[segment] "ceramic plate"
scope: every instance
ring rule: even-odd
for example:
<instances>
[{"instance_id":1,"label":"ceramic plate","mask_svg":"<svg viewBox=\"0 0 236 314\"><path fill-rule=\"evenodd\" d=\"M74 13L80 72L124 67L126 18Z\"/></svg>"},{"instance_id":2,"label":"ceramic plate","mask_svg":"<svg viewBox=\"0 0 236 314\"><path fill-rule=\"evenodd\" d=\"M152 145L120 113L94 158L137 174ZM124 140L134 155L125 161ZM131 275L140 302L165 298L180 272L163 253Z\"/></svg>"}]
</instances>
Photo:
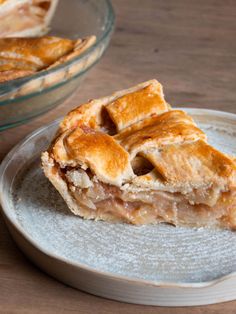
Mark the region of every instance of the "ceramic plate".
<instances>
[{"instance_id":1,"label":"ceramic plate","mask_svg":"<svg viewBox=\"0 0 236 314\"><path fill-rule=\"evenodd\" d=\"M58 120L51 124L35 131L11 151L2 163L0 173L0 194L4 218L13 237L19 246L32 261L49 274L61 281L79 289L101 296L127 302L153 305L180 306L207 304L236 299L236 232L218 230L181 228L163 224L159 225L135 226L124 224L114 224L103 222L87 221L75 216L69 212L66 205L58 193L44 176L40 166L40 152L46 149L58 126ZM236 155L236 115L227 113L200 109L186 109L207 134L210 143L227 153Z\"/></svg>"}]
</instances>

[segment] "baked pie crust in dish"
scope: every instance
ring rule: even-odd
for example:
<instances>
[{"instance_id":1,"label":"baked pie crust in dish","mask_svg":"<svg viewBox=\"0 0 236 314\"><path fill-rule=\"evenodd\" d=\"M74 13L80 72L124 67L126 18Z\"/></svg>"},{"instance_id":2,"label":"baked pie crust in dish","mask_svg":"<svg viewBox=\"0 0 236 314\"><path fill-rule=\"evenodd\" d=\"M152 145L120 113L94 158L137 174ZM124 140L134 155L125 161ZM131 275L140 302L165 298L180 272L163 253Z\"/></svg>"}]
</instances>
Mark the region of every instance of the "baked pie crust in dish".
<instances>
[{"instance_id":1,"label":"baked pie crust in dish","mask_svg":"<svg viewBox=\"0 0 236 314\"><path fill-rule=\"evenodd\" d=\"M97 37L92 36L82 39L73 40L51 36L45 36L38 38L0 38L0 83L15 79L22 77L28 76L43 70L47 70L58 65L66 62L78 56L95 43ZM57 78L54 78L55 81Z\"/></svg>"},{"instance_id":2,"label":"baked pie crust in dish","mask_svg":"<svg viewBox=\"0 0 236 314\"><path fill-rule=\"evenodd\" d=\"M217 150L208 144L206 136L197 126L191 117L183 111L174 109L165 101L161 84L155 80L151 80L129 89L117 92L108 97L89 101L69 113L61 123L57 134L48 151L42 153L42 164L45 174L62 196L73 213L87 219L105 220L115 222L125 222L137 225L164 222L176 225L220 227L224 228L235 229L236 225L236 162L233 158Z\"/></svg>"},{"instance_id":3,"label":"baked pie crust in dish","mask_svg":"<svg viewBox=\"0 0 236 314\"><path fill-rule=\"evenodd\" d=\"M58 1L59 0L0 0L0 37L19 37L40 36L44 34L48 31L48 26L54 14Z\"/></svg>"}]
</instances>

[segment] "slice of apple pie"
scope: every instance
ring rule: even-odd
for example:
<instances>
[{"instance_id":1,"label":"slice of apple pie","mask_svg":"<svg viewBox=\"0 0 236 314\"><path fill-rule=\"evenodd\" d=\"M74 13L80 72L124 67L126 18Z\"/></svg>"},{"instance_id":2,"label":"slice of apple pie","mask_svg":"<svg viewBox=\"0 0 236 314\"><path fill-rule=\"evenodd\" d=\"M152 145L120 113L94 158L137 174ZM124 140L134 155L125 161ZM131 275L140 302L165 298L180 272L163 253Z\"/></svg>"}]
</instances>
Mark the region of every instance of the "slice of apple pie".
<instances>
[{"instance_id":1,"label":"slice of apple pie","mask_svg":"<svg viewBox=\"0 0 236 314\"><path fill-rule=\"evenodd\" d=\"M112 96L90 101L70 112L61 123L58 132L49 149L42 154L42 163L45 174L60 193L73 213L87 219L127 222L135 225L164 222L176 225L203 226L213 226L234 229L236 225L236 164L233 158L217 150L208 144L206 136L197 126L189 115L183 111L172 109L164 99L162 85L155 80L151 80L126 90L116 92Z\"/></svg>"}]
</instances>

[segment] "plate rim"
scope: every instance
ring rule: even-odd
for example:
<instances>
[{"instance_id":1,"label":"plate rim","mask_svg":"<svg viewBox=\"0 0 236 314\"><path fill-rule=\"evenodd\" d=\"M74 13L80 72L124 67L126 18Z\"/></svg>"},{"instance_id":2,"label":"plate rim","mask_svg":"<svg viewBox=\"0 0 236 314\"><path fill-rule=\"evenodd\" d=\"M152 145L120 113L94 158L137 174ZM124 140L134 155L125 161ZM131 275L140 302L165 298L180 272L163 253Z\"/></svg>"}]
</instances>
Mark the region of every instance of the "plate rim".
<instances>
[{"instance_id":1,"label":"plate rim","mask_svg":"<svg viewBox=\"0 0 236 314\"><path fill-rule=\"evenodd\" d=\"M221 283L236 276L236 271L235 271L212 280L199 282L173 282L148 280L117 274L107 271L98 270L95 268L79 262L70 261L70 260L55 253L50 252L50 250L46 249L42 246L27 233L21 225L13 220L10 215L11 207L9 206L7 201L8 197L3 194L3 179L6 169L10 166L11 160L14 155L21 146L24 145L33 138L53 126L58 124L63 118L59 118L33 131L16 144L8 153L1 162L0 167L0 210L3 216L16 230L27 241L38 250L49 257L56 259L64 263L89 272L95 275L99 275L110 279L124 281L134 284L142 285L161 288L201 288L210 287ZM206 114L209 116L219 116L217 117L232 119L236 121L236 114L228 112L217 110L201 108L175 107L173 108L176 109L183 110L191 114Z\"/></svg>"}]
</instances>

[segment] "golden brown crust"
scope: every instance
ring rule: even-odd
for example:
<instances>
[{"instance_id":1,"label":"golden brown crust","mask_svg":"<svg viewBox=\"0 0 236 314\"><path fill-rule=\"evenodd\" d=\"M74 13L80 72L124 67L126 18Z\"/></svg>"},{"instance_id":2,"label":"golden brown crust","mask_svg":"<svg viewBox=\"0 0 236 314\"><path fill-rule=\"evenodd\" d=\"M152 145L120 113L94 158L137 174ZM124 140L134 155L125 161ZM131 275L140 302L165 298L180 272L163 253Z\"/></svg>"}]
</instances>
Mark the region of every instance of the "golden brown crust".
<instances>
[{"instance_id":1,"label":"golden brown crust","mask_svg":"<svg viewBox=\"0 0 236 314\"><path fill-rule=\"evenodd\" d=\"M93 36L83 39L73 40L50 36L46 36L39 38L0 38L0 81L11 80L20 77L26 76L37 72L43 70L49 69L58 65L66 62L81 54L81 53L87 49L95 42L96 38Z\"/></svg>"},{"instance_id":2,"label":"golden brown crust","mask_svg":"<svg viewBox=\"0 0 236 314\"><path fill-rule=\"evenodd\" d=\"M149 118L143 120L136 124L132 125L116 135L115 134L115 138L130 154L133 157L138 153L146 150L152 148L158 148L162 146L174 143L183 143L186 141L194 141L200 139L206 140L206 136L203 131L198 128L191 117L184 112L180 110L171 110L160 115L156 115Z\"/></svg>"},{"instance_id":3,"label":"golden brown crust","mask_svg":"<svg viewBox=\"0 0 236 314\"><path fill-rule=\"evenodd\" d=\"M143 179L144 185L148 177L150 187L156 188L160 186L160 178L164 181L164 185L180 187L182 185L193 188L212 183L212 176L217 177L220 185L226 185L219 179L231 177L235 170L235 162L227 156L208 145L206 135L196 125L192 118L181 110L169 110L170 106L165 101L161 85L155 79L126 90L115 93L111 96L89 102L71 111L60 124L59 134L63 137L70 131L73 136L73 141L70 147L76 147L70 160L80 159L82 165L85 161L81 156L87 147L90 158L98 152L102 153L100 160L92 170L97 176L102 163L106 158L115 164L119 158L123 160L119 154L118 149L130 157L125 159L126 167L131 168L131 162L137 155L141 155L148 159L158 173L158 180L145 175ZM115 123L117 131L114 135L103 134L107 141L107 148L100 138L103 130L102 110L108 112L108 117ZM82 138L80 134L82 126L87 126L90 130L95 128L94 135L87 134ZM69 136L64 137L62 147L64 147L63 154L69 154L68 141ZM122 181L112 182L112 184L121 185L130 182L130 169L129 176L123 176ZM142 186L142 175L135 179L133 175L134 182ZM91 138L90 143L82 144L85 138ZM55 144L54 151L54 156L58 155L58 148ZM117 152L112 155L114 148L112 144L116 143ZM118 166L114 172L120 170ZM103 174L105 178L105 171L111 171L106 169ZM61 157L57 157L58 162Z\"/></svg>"},{"instance_id":4,"label":"golden brown crust","mask_svg":"<svg viewBox=\"0 0 236 314\"><path fill-rule=\"evenodd\" d=\"M153 164L155 168L163 177L168 183L175 184L186 184L187 181L194 186L198 187L206 183L214 183L214 180L226 179L230 178L232 174L236 169L235 163L229 158L202 140L187 143L165 145L158 151L151 150L146 153L145 152L141 153Z\"/></svg>"},{"instance_id":5,"label":"golden brown crust","mask_svg":"<svg viewBox=\"0 0 236 314\"><path fill-rule=\"evenodd\" d=\"M86 38L76 40L74 44L73 49L69 54L64 55L61 57L55 62L50 66L47 68L49 69L58 65L66 62L80 55L85 51L91 47L96 41L96 37L95 36L91 36Z\"/></svg>"},{"instance_id":6,"label":"golden brown crust","mask_svg":"<svg viewBox=\"0 0 236 314\"><path fill-rule=\"evenodd\" d=\"M79 165L86 169L87 168L91 169L101 181L116 185L121 185L123 180L129 180L133 174L129 159L129 154L110 136L104 133L85 127L78 127L70 132L66 132L66 135L63 134L55 144L52 149L53 155L56 161L63 166L69 165L75 167Z\"/></svg>"},{"instance_id":7,"label":"golden brown crust","mask_svg":"<svg viewBox=\"0 0 236 314\"><path fill-rule=\"evenodd\" d=\"M38 71L46 68L55 62L60 58L66 54L70 53L74 48L74 42L68 39L64 39L56 37L48 36L38 38L0 38L0 71L13 70L27 70Z\"/></svg>"},{"instance_id":8,"label":"golden brown crust","mask_svg":"<svg viewBox=\"0 0 236 314\"><path fill-rule=\"evenodd\" d=\"M21 70L13 71L15 70L10 70L8 71L0 72L0 83L6 82L11 80L27 76L32 74L36 72L28 70Z\"/></svg>"},{"instance_id":9,"label":"golden brown crust","mask_svg":"<svg viewBox=\"0 0 236 314\"><path fill-rule=\"evenodd\" d=\"M236 168L235 162L230 158L217 150L202 140L198 140L193 142L179 143L168 145L164 145L160 150L154 149L139 153L144 157L153 165L155 170L148 174L140 177L135 178L134 183L140 186L150 186L153 188L156 182L156 188L161 189L180 192L185 194L191 202L196 203L201 202L210 206L215 206L221 193L229 191L236 188L235 180Z\"/></svg>"},{"instance_id":10,"label":"golden brown crust","mask_svg":"<svg viewBox=\"0 0 236 314\"><path fill-rule=\"evenodd\" d=\"M125 128L129 126L147 118L153 114L159 114L164 112L168 110L168 106L164 99L164 97L161 84L158 82L153 82L153 83L139 90L125 95L117 99L113 102L107 105L106 108L110 117L115 124L118 131L120 131Z\"/></svg>"},{"instance_id":11,"label":"golden brown crust","mask_svg":"<svg viewBox=\"0 0 236 314\"><path fill-rule=\"evenodd\" d=\"M154 98L158 92L159 93L158 102L161 98L161 104L162 112L164 107L166 111L170 108L169 104L165 102L164 105L164 98L161 84L155 80L151 80L146 82L139 84L133 87L116 92L109 96L98 99L92 99L87 103L80 106L76 108L67 114L61 123L59 131L60 133L66 131L66 130L80 125L85 124L92 128L99 128L103 121L102 114L103 108L106 108L108 115L110 114L108 108L110 104L123 97L126 97L136 92L139 92L139 98L145 97L146 93L146 87L153 95ZM151 105L151 112L156 110L158 114L158 112L160 107L159 102ZM145 112L145 107L142 112L141 108L139 113ZM148 117L152 114L146 111Z\"/></svg>"}]
</instances>

